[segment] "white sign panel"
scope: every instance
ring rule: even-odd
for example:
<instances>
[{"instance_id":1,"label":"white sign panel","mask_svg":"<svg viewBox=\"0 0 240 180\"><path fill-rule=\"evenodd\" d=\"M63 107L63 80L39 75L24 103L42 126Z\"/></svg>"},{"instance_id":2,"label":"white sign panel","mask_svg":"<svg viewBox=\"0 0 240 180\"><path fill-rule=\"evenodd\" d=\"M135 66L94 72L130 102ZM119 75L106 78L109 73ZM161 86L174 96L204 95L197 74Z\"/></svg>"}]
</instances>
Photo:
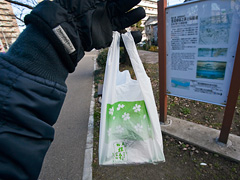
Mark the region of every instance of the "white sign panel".
<instances>
[{"instance_id":1,"label":"white sign panel","mask_svg":"<svg viewBox=\"0 0 240 180\"><path fill-rule=\"evenodd\" d=\"M167 8L166 13L166 22L167 27L166 31L167 49L167 94L191 99L225 106L226 103L232 74L240 28L240 0L204 0Z\"/></svg>"}]
</instances>

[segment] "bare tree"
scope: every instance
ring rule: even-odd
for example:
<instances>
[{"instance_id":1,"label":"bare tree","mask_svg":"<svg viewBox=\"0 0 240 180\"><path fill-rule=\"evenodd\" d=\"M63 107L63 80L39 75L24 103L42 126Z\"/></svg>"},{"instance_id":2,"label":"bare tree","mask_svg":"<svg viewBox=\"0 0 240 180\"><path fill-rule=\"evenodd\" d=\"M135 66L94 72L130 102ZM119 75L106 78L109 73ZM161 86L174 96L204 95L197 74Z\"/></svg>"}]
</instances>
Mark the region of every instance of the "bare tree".
<instances>
[{"instance_id":1,"label":"bare tree","mask_svg":"<svg viewBox=\"0 0 240 180\"><path fill-rule=\"evenodd\" d=\"M37 0L4 0L7 2L11 3L14 11L14 15L18 21L18 25L21 27L25 26L23 21L26 14L28 14L37 4L38 3Z\"/></svg>"},{"instance_id":2,"label":"bare tree","mask_svg":"<svg viewBox=\"0 0 240 180\"><path fill-rule=\"evenodd\" d=\"M36 5L34 4L38 3L34 0L25 0L25 2L21 1L23 2L11 0L4 0L18 6L24 7L29 9L33 9L34 6L32 5Z\"/></svg>"}]
</instances>

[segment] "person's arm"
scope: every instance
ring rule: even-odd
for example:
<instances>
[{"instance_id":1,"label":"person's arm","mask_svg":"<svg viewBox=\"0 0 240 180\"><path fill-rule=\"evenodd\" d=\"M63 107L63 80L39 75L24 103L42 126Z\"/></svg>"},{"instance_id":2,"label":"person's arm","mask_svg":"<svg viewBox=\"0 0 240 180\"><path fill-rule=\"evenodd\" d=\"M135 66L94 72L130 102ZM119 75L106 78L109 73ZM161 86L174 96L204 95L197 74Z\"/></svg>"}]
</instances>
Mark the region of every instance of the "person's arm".
<instances>
[{"instance_id":1,"label":"person's arm","mask_svg":"<svg viewBox=\"0 0 240 180\"><path fill-rule=\"evenodd\" d=\"M107 1L95 0L58 0L54 1L45 1L39 4L25 19L27 27L7 53L0 55L0 162L0 180L14 179L23 180L27 179L32 180L37 179L40 172L43 160L54 136L54 130L52 127L59 115L67 91L65 81L69 73L73 72L77 64L84 54L84 51L89 51L94 48L102 48L110 45L112 38L112 31L122 29L138 21L145 16L144 10L140 8L136 10L125 13L140 1L138 0L129 1L125 0L111 0Z\"/></svg>"},{"instance_id":2,"label":"person's arm","mask_svg":"<svg viewBox=\"0 0 240 180\"><path fill-rule=\"evenodd\" d=\"M52 126L56 121L62 106L65 96L67 90L65 84L68 73L67 69L63 65L60 58L47 38L43 34L39 32L37 28L29 24L26 29L20 36L7 53L0 55L0 143L0 180L11 180L16 179L21 180L30 179L28 180L37 179L41 168L44 157L54 136L54 130Z\"/></svg>"}]
</instances>

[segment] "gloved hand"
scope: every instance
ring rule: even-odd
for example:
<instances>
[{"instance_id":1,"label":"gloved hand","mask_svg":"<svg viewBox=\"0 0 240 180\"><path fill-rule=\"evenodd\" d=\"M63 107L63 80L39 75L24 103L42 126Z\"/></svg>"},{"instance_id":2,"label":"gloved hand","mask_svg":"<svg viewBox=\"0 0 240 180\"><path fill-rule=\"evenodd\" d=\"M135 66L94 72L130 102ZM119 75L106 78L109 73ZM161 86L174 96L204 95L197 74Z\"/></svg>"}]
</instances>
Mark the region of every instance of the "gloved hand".
<instances>
[{"instance_id":1,"label":"gloved hand","mask_svg":"<svg viewBox=\"0 0 240 180\"><path fill-rule=\"evenodd\" d=\"M47 36L55 48L69 72L73 72L78 62L83 56L85 51L89 51L94 48L98 49L110 46L112 39L112 31L121 30L141 20L145 15L144 9L140 7L130 11L128 11L140 2L140 0L67 0L52 0L54 1L45 0L35 7L31 13L25 17L25 24L33 24L38 27L39 30Z\"/></svg>"}]
</instances>

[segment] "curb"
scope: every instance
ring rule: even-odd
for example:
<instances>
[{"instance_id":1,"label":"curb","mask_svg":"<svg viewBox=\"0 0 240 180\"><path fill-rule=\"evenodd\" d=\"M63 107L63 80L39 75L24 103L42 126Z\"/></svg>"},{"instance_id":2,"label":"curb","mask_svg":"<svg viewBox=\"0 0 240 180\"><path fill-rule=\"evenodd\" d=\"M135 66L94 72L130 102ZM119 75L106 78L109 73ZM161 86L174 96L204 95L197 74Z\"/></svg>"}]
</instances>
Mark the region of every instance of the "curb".
<instances>
[{"instance_id":1,"label":"curb","mask_svg":"<svg viewBox=\"0 0 240 180\"><path fill-rule=\"evenodd\" d=\"M171 136L176 138L193 145L197 146L210 152L216 153L224 157L232 160L238 162L240 162L240 150L239 146L240 142L240 137L236 135L232 134L229 134L229 137L227 145L218 142L217 139L219 137L220 131L215 129L211 128L198 124L184 120L169 116L167 118L171 123L172 124L165 125L161 125L162 134L163 133L164 133Z\"/></svg>"},{"instance_id":2,"label":"curb","mask_svg":"<svg viewBox=\"0 0 240 180\"><path fill-rule=\"evenodd\" d=\"M90 107L89 117L88 128L86 144L85 151L84 162L83 173L82 180L92 180L92 169L93 151L93 141L94 119L94 110L95 102L94 98L95 90L94 80L93 79L92 91ZM96 69L96 58L94 58L94 72Z\"/></svg>"}]
</instances>

